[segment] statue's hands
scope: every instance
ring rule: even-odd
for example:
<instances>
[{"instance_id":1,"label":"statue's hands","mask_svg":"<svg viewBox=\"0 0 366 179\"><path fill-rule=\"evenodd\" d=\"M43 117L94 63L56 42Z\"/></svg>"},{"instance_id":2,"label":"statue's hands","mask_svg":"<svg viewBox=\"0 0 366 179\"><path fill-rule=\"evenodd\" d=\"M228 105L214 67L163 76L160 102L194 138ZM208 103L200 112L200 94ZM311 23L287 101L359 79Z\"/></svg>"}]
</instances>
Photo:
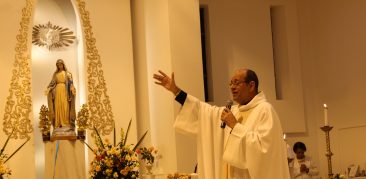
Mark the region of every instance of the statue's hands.
<instances>
[{"instance_id":1,"label":"statue's hands","mask_svg":"<svg viewBox=\"0 0 366 179\"><path fill-rule=\"evenodd\" d=\"M46 96L49 94L50 90L50 88L47 88L44 93L45 97Z\"/></svg>"},{"instance_id":2,"label":"statue's hands","mask_svg":"<svg viewBox=\"0 0 366 179\"><path fill-rule=\"evenodd\" d=\"M71 91L74 96L76 95L76 90L74 86L71 86Z\"/></svg>"},{"instance_id":3,"label":"statue's hands","mask_svg":"<svg viewBox=\"0 0 366 179\"><path fill-rule=\"evenodd\" d=\"M174 73L172 73L171 78L165 74L165 73L160 70L159 69L159 74L155 74L154 73L153 78L158 81L155 81L156 85L157 84L164 87L166 89L171 92L175 95L177 95L180 91L180 90L176 85L174 77Z\"/></svg>"}]
</instances>

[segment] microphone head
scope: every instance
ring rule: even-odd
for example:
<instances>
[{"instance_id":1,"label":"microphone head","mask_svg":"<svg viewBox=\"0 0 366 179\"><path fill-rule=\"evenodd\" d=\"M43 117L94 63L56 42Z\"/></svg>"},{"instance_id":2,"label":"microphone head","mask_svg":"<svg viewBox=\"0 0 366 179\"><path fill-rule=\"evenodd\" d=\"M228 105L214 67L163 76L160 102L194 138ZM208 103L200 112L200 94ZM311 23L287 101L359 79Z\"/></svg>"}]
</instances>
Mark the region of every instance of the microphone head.
<instances>
[{"instance_id":1,"label":"microphone head","mask_svg":"<svg viewBox=\"0 0 366 179\"><path fill-rule=\"evenodd\" d=\"M233 101L231 100L227 100L226 105L227 108L231 109L232 104L233 106Z\"/></svg>"},{"instance_id":2,"label":"microphone head","mask_svg":"<svg viewBox=\"0 0 366 179\"><path fill-rule=\"evenodd\" d=\"M233 101L231 100L227 100L226 104L226 108L231 109L232 104L233 106ZM223 130L226 126L226 123L224 122L222 122L220 126Z\"/></svg>"},{"instance_id":3,"label":"microphone head","mask_svg":"<svg viewBox=\"0 0 366 179\"><path fill-rule=\"evenodd\" d=\"M233 105L233 101L229 99L228 101L227 99L227 105Z\"/></svg>"}]
</instances>

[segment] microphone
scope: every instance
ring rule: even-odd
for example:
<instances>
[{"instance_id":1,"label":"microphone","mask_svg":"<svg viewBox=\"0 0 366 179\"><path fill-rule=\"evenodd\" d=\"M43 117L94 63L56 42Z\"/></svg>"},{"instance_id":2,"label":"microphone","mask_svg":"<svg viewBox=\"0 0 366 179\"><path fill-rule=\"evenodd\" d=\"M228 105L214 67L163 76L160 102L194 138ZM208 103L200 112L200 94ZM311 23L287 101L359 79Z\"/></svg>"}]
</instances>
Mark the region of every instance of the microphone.
<instances>
[{"instance_id":1,"label":"microphone","mask_svg":"<svg viewBox=\"0 0 366 179\"><path fill-rule=\"evenodd\" d=\"M228 100L226 104L226 108L229 109L231 109L232 104L233 106L233 101L232 100ZM223 130L226 126L226 123L224 122L222 122L220 126Z\"/></svg>"}]
</instances>

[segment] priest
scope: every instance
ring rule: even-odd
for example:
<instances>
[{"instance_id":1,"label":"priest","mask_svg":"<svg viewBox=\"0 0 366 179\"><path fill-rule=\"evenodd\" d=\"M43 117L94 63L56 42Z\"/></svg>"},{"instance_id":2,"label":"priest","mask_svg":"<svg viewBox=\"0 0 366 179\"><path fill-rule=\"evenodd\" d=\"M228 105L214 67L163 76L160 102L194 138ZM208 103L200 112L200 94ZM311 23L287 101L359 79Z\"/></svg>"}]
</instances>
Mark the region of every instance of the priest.
<instances>
[{"instance_id":1,"label":"priest","mask_svg":"<svg viewBox=\"0 0 366 179\"><path fill-rule=\"evenodd\" d=\"M176 96L175 100L179 102L182 106L174 124L175 129L187 134L194 135L197 140L198 164L198 173L200 179L290 179L286 155L286 145L283 139L283 133L279 119L273 107L267 100L263 91L258 91L259 80L256 74L253 70L247 69L238 69L233 75L229 84L233 99L237 104L232 106L229 104L225 107L219 107L210 105L186 93L177 86L174 79L174 72L170 77L160 70L152 76L156 81L155 83L162 86Z\"/></svg>"}]
</instances>

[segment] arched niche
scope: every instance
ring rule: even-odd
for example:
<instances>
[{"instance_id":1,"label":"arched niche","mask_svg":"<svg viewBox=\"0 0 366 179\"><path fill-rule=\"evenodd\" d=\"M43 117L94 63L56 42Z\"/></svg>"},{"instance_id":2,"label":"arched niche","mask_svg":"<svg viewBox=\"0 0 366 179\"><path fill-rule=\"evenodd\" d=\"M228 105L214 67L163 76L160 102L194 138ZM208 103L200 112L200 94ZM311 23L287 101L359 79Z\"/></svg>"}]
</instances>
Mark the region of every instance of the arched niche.
<instances>
[{"instance_id":1,"label":"arched niche","mask_svg":"<svg viewBox=\"0 0 366 179\"><path fill-rule=\"evenodd\" d=\"M54 165L55 151L58 150L58 155L67 155L62 152L66 150L70 153L80 152L81 157L76 160L71 160L64 157L63 159L59 158L56 162L73 162L77 163L66 171L75 174L75 171L77 176L85 176L85 162L86 162L84 146L77 141L72 142L66 141L43 143L39 127L39 112L42 105L47 105L47 98L45 95L45 91L56 69L56 63L57 59L63 59L66 65L68 70L72 73L74 82L77 92L75 103L76 111L79 111L81 104L85 103L84 57L83 38L80 22L76 6L76 2L72 0L37 0L34 6L33 27L39 25L45 25L48 23L64 28L68 28L76 38L72 44L58 48L54 48L50 49L45 46L39 46L32 43L31 54L32 88L34 133L36 178L47 178L53 174ZM59 175L56 170L56 175L61 176Z\"/></svg>"}]
</instances>

